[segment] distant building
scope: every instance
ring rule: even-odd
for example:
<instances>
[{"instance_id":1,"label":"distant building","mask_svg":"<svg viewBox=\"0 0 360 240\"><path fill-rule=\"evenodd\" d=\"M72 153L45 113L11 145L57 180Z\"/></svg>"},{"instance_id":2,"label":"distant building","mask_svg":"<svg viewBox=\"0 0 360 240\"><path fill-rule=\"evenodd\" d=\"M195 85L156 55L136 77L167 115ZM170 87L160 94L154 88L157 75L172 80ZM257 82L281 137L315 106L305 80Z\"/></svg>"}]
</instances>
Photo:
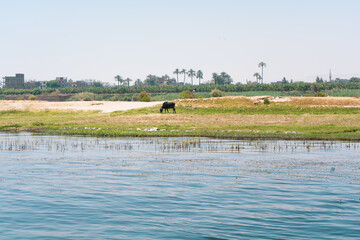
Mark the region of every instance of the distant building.
<instances>
[{"instance_id":1,"label":"distant building","mask_svg":"<svg viewBox=\"0 0 360 240\"><path fill-rule=\"evenodd\" d=\"M3 78L4 80L4 88L9 89L23 89L25 84L24 75L25 74L19 74L19 73L14 76L7 76Z\"/></svg>"},{"instance_id":2,"label":"distant building","mask_svg":"<svg viewBox=\"0 0 360 240\"><path fill-rule=\"evenodd\" d=\"M39 89L46 89L47 87L47 81L39 81Z\"/></svg>"},{"instance_id":3,"label":"distant building","mask_svg":"<svg viewBox=\"0 0 360 240\"><path fill-rule=\"evenodd\" d=\"M59 82L61 88L62 87L66 87L67 83L67 78L63 77L57 77L56 80L57 81Z\"/></svg>"},{"instance_id":4,"label":"distant building","mask_svg":"<svg viewBox=\"0 0 360 240\"><path fill-rule=\"evenodd\" d=\"M171 79L166 77L161 77L157 79L157 80L158 85L176 85L176 79L174 78Z\"/></svg>"}]
</instances>

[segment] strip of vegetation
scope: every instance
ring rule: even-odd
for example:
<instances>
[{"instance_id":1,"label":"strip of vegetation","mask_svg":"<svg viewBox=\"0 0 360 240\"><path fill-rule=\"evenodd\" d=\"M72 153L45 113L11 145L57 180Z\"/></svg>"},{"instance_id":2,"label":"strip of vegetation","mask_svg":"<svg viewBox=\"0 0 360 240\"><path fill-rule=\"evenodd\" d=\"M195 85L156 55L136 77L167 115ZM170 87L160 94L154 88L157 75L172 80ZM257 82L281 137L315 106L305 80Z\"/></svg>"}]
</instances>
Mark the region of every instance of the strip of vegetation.
<instances>
[{"instance_id":1,"label":"strip of vegetation","mask_svg":"<svg viewBox=\"0 0 360 240\"><path fill-rule=\"evenodd\" d=\"M117 137L122 136L195 136L237 138L272 138L295 139L337 139L360 140L360 126L357 120L360 115L360 108L328 107L302 107L285 104L271 104L270 105L248 106L236 108L232 107L201 107L181 106L177 107L177 114L159 114L159 107L146 108L114 113L55 111L44 111L36 112L11 110L0 112L1 119L0 130L5 131L25 131L58 134L67 134ZM285 119L282 123L279 119Z\"/></svg>"},{"instance_id":2,"label":"strip of vegetation","mask_svg":"<svg viewBox=\"0 0 360 240\"><path fill-rule=\"evenodd\" d=\"M295 130L288 127L284 129L275 131L271 130L259 131L261 130L245 131L191 131L187 130L179 131L165 130L167 131L147 131L128 129L108 129L104 130L95 128L80 129L62 128L57 128L37 129L32 132L68 135L82 135L104 137L178 137L182 136L193 137L204 137L223 138L246 139L252 138L253 139L262 139L275 138L279 139L318 140L360 140L359 134L360 128L348 130L346 126L343 130L339 130L343 127L337 127L338 130L333 132L321 132L320 130L305 132L285 131L285 129ZM320 129L328 128L328 126L321 126Z\"/></svg>"},{"instance_id":3,"label":"strip of vegetation","mask_svg":"<svg viewBox=\"0 0 360 240\"><path fill-rule=\"evenodd\" d=\"M293 83L289 82L284 82L268 84L263 84L252 82L245 84L235 84L217 85L213 84L191 85L146 85L124 86L105 87L99 86L70 88L46 89L6 89L4 88L0 89L0 95L18 95L29 94L33 95L48 94L57 90L61 93L66 94L73 94L85 92L90 92L96 94L113 94L136 93L144 92L153 93L179 93L186 90L198 92L205 92L209 93L216 88L224 92L250 92L254 91L257 92L261 91L280 92L287 92L289 96L293 91L303 93L309 92L313 93L322 92L329 93L332 91L338 92L338 90L351 90L360 89L360 78L352 78L346 82L318 82L314 83L296 82ZM344 93L353 96L355 94L348 93Z\"/></svg>"}]
</instances>

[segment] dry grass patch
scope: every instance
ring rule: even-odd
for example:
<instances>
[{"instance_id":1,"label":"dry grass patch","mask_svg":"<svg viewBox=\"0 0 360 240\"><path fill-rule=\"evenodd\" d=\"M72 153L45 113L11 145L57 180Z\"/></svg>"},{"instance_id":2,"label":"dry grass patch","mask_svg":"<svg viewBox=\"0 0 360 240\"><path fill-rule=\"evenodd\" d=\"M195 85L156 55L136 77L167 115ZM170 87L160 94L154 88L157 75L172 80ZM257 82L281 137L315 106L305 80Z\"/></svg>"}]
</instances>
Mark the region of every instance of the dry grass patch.
<instances>
[{"instance_id":1,"label":"dry grass patch","mask_svg":"<svg viewBox=\"0 0 360 240\"><path fill-rule=\"evenodd\" d=\"M235 96L237 97L222 97L214 98L192 99L183 99L175 100L175 101L178 106L191 107L207 108L210 107L246 107L253 106L253 102L250 98L239 96Z\"/></svg>"},{"instance_id":2,"label":"dry grass patch","mask_svg":"<svg viewBox=\"0 0 360 240\"><path fill-rule=\"evenodd\" d=\"M300 106L306 106L310 107L319 106L340 107L360 107L360 100L359 98L349 97L292 97L291 105Z\"/></svg>"},{"instance_id":3,"label":"dry grass patch","mask_svg":"<svg viewBox=\"0 0 360 240\"><path fill-rule=\"evenodd\" d=\"M360 99L353 97L274 97L268 96L271 103L274 103L279 105L284 104L293 106L304 107L322 107L326 106L331 107L360 107ZM218 98L196 99L185 99L175 100L178 106L190 107L207 108L212 107L225 108L248 107L255 107L254 103L262 103L266 96L248 97L238 96L233 97L222 97Z\"/></svg>"}]
</instances>

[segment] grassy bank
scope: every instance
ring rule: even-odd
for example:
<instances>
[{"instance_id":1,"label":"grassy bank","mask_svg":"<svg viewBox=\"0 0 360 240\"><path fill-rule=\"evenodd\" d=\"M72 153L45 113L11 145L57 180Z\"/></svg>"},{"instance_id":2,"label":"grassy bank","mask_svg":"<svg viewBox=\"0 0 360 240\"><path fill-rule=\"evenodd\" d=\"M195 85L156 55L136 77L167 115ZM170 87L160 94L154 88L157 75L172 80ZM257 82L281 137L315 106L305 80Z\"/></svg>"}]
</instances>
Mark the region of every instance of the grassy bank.
<instances>
[{"instance_id":1,"label":"grassy bank","mask_svg":"<svg viewBox=\"0 0 360 240\"><path fill-rule=\"evenodd\" d=\"M358 120L360 116L360 100L354 98L344 99L314 98L302 98L288 102L255 105L247 98L221 98L215 99L182 100L177 102L177 114L170 113L164 114L159 114L159 108L155 107L109 113L103 113L91 111L85 112L57 111L40 111L36 112L26 111L0 111L0 131L24 131L59 134L70 134L100 136L196 136L239 138L272 138L295 139L325 139L360 140L360 124Z\"/></svg>"}]
</instances>

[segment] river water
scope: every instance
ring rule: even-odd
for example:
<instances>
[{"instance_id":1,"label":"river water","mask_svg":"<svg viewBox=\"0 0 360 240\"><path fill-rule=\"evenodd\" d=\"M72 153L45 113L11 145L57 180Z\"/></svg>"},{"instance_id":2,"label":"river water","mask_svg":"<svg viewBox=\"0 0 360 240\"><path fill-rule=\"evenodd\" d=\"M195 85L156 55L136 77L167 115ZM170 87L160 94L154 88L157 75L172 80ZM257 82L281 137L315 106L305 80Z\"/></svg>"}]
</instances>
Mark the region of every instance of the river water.
<instances>
[{"instance_id":1,"label":"river water","mask_svg":"<svg viewBox=\"0 0 360 240\"><path fill-rule=\"evenodd\" d=\"M224 140L201 138L103 138L34 135L26 133L14 134L0 134L0 239L217 239L360 239L360 144L351 142L255 140Z\"/></svg>"}]
</instances>

